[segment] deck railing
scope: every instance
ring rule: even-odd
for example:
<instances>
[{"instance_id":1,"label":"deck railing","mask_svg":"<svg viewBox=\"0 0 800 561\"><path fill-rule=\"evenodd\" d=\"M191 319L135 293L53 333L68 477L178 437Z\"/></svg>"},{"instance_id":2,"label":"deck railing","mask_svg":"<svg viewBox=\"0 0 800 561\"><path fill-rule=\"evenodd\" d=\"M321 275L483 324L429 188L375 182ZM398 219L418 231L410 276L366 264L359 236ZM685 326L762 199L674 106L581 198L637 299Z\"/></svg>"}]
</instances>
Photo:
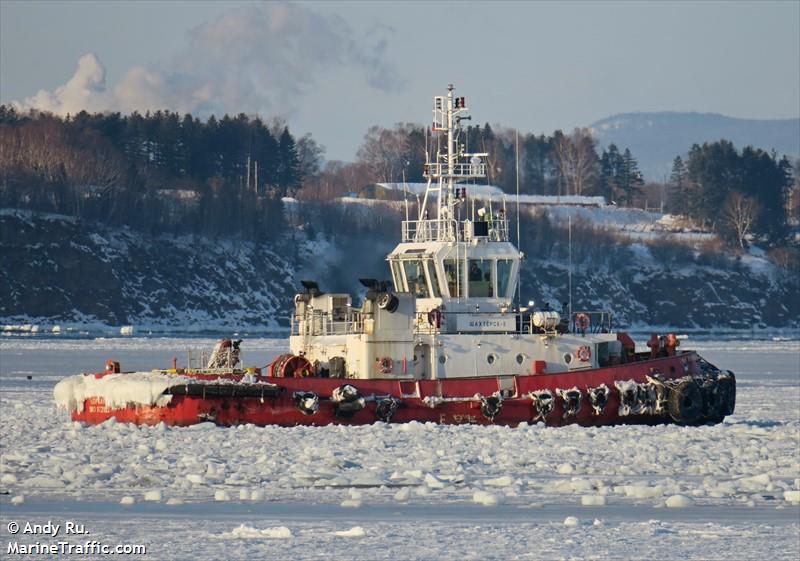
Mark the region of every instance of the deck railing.
<instances>
[{"instance_id":1,"label":"deck railing","mask_svg":"<svg viewBox=\"0 0 800 561\"><path fill-rule=\"evenodd\" d=\"M453 170L450 174L449 167L447 163L425 163L422 175L426 178L454 177L461 178L486 178L486 163L479 163L464 162L453 164Z\"/></svg>"},{"instance_id":2,"label":"deck railing","mask_svg":"<svg viewBox=\"0 0 800 561\"><path fill-rule=\"evenodd\" d=\"M487 239L493 241L508 241L509 231L509 221L503 218L495 218L485 221L472 221L466 220L458 222L454 220L437 219L411 220L402 221L402 227L401 238L403 243L414 242L445 241L481 239ZM480 231L481 226L486 231Z\"/></svg>"},{"instance_id":3,"label":"deck railing","mask_svg":"<svg viewBox=\"0 0 800 561\"><path fill-rule=\"evenodd\" d=\"M412 330L413 334L437 334L478 333L482 330L460 327L459 317L472 319L503 320L511 323L506 327L485 330L489 332L524 334L540 333L545 334L568 333L581 334L610 333L613 326L611 311L596 311L574 312L570 321L565 313L559 326L545 330L534 326L531 319L532 311L519 314L510 311L505 314L494 312L435 312L416 312L413 317ZM361 334L365 333L365 321L372 319L373 314L365 314L358 310L352 310L344 315L335 317L326 312L314 311L303 323L299 317L293 317L291 323L291 335L302 335L311 336Z\"/></svg>"},{"instance_id":4,"label":"deck railing","mask_svg":"<svg viewBox=\"0 0 800 561\"><path fill-rule=\"evenodd\" d=\"M569 326L569 331L573 333L607 333L612 331L613 325L612 313L609 311L574 311Z\"/></svg>"},{"instance_id":5,"label":"deck railing","mask_svg":"<svg viewBox=\"0 0 800 561\"><path fill-rule=\"evenodd\" d=\"M291 335L311 335L315 336L324 335L336 335L359 334L364 333L364 325L365 315L361 311L355 310L350 311L343 315L333 315L326 312L314 310L310 315L303 318L293 316L291 320ZM300 320L305 319L304 323Z\"/></svg>"}]
</instances>

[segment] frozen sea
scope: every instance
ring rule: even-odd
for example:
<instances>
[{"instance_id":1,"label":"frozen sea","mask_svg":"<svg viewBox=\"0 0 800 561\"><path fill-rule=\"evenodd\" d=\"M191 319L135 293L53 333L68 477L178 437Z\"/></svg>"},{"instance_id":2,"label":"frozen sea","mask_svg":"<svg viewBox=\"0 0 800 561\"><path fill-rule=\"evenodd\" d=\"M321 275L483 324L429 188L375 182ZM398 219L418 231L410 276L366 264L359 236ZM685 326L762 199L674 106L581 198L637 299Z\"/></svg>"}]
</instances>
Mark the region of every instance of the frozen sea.
<instances>
[{"instance_id":1,"label":"frozen sea","mask_svg":"<svg viewBox=\"0 0 800 561\"><path fill-rule=\"evenodd\" d=\"M4 338L0 343L0 546L3 558L103 559L90 553L66 553L67 547L145 545L147 555L127 555L122 558L155 560L224 559L352 559L356 560L523 559L800 559L800 341L685 341L718 367L736 371L738 386L736 413L720 425L686 428L674 426L581 428L442 426L415 423L361 427L222 428L207 424L188 428L142 427L112 423L87 427L70 421L68 413L55 408L51 389L64 375L101 370L106 358L116 358L127 371L169 366L174 356L183 364L187 349L209 350L215 340L191 338L112 338L104 339ZM279 339L248 339L243 347L246 364L263 366L287 344ZM65 553L23 555L19 547L53 545ZM25 524L47 524L59 525L59 533L25 533ZM83 526L84 534L65 534L67 521Z\"/></svg>"}]
</instances>

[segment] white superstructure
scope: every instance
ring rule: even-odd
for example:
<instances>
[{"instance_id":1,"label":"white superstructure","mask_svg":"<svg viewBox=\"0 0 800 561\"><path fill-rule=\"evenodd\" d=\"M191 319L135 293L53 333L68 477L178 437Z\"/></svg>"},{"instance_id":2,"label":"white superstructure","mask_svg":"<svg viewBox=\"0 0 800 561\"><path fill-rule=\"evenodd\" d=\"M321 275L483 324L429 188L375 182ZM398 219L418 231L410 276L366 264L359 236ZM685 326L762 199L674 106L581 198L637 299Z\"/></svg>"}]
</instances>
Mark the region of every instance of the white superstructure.
<instances>
[{"instance_id":1,"label":"white superstructure","mask_svg":"<svg viewBox=\"0 0 800 561\"><path fill-rule=\"evenodd\" d=\"M467 187L458 186L464 181L486 179L486 153L466 153L460 138L460 122L468 118L465 97L456 97L451 84L446 95L434 97L432 132L442 135L444 150L429 158L423 173L429 182L416 220L403 220L401 243L387 256L394 286L368 278L361 281L369 289L362 306L354 310L349 294L323 294L314 282L304 282L305 291L297 295L290 342L292 354L303 356L311 362L318 375L358 378L400 378L435 379L517 375L589 369L617 362L623 346L611 332L609 313L578 313L568 320L555 311L527 309L518 303L517 290L522 255L509 238L509 222L504 202L498 207L468 197Z\"/></svg>"}]
</instances>

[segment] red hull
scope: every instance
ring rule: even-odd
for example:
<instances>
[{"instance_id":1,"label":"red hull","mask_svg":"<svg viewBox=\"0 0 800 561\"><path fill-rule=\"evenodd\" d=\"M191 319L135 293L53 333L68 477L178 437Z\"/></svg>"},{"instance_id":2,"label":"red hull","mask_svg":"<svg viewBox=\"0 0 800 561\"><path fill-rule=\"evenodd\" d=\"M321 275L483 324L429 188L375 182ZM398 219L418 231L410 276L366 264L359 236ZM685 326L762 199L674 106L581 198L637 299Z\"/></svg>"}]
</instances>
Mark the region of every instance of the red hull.
<instances>
[{"instance_id":1,"label":"red hull","mask_svg":"<svg viewBox=\"0 0 800 561\"><path fill-rule=\"evenodd\" d=\"M96 424L111 419L145 425L154 425L164 421L167 425L184 426L209 421L222 425L254 424L286 426L340 424L358 425L376 423L380 418L376 411L378 403L369 396L393 397L398 405L391 418L391 422L430 422L448 424L464 423L514 425L537 420L537 412L530 394L535 391L578 388L583 396L576 415L565 415L564 399L558 397L544 421L549 425L578 424L588 426L619 424L651 424L671 422L668 412L620 415L621 397L614 382L631 380L643 384L648 382L647 377L655 375L665 381L676 380L688 376L703 376L697 354L687 353L678 356L641 361L598 369L561 373L518 376L501 381L497 378L430 380L346 380L326 378L280 378L257 376L256 382L274 384L280 388L278 395L258 397L187 395L174 395L166 406L131 406L121 409L108 409L100 396L86 399L82 411L72 412L73 420ZM362 409L343 415L338 411L336 402L328 398L334 390L344 384L353 385L366 400ZM607 402L598 415L588 400L587 389L604 385L610 389ZM307 415L298 406L295 392L312 392L320 398L318 411ZM502 391L502 403L494 417L487 416L481 407L480 396L491 396ZM196 375L197 380L214 380L212 376ZM230 380L239 380L240 376L225 376Z\"/></svg>"}]
</instances>

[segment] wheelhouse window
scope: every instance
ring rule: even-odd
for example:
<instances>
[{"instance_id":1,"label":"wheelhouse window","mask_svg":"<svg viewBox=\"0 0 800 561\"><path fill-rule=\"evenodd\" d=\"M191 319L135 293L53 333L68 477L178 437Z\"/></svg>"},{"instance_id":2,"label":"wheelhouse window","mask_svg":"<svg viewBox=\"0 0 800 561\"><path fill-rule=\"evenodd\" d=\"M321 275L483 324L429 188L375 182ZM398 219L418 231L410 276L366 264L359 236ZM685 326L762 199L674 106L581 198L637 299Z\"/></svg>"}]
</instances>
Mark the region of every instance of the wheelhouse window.
<instances>
[{"instance_id":1,"label":"wheelhouse window","mask_svg":"<svg viewBox=\"0 0 800 561\"><path fill-rule=\"evenodd\" d=\"M493 283L492 270L493 260L482 260L470 259L468 268L469 294L470 297L493 297Z\"/></svg>"},{"instance_id":2,"label":"wheelhouse window","mask_svg":"<svg viewBox=\"0 0 800 561\"><path fill-rule=\"evenodd\" d=\"M450 297L459 297L459 287L462 293L464 292L464 285L461 268L460 266L461 262L454 259L444 259L444 269L445 277Z\"/></svg>"},{"instance_id":3,"label":"wheelhouse window","mask_svg":"<svg viewBox=\"0 0 800 561\"><path fill-rule=\"evenodd\" d=\"M429 298L429 293L427 283L424 271L423 262L419 260L402 260L406 280L409 292L413 293L418 298Z\"/></svg>"},{"instance_id":4,"label":"wheelhouse window","mask_svg":"<svg viewBox=\"0 0 800 561\"><path fill-rule=\"evenodd\" d=\"M510 285L512 265L513 265L513 260L509 259L497 259L497 281L498 297L509 297L508 293Z\"/></svg>"},{"instance_id":5,"label":"wheelhouse window","mask_svg":"<svg viewBox=\"0 0 800 561\"><path fill-rule=\"evenodd\" d=\"M441 296L437 271L435 261L431 260L426 260L426 266L429 279L430 278L432 293L433 297L438 298Z\"/></svg>"},{"instance_id":6,"label":"wheelhouse window","mask_svg":"<svg viewBox=\"0 0 800 561\"><path fill-rule=\"evenodd\" d=\"M403 280L400 264L397 260L391 260L391 270L393 278L394 287L397 292L406 292L406 289L404 285Z\"/></svg>"}]
</instances>

